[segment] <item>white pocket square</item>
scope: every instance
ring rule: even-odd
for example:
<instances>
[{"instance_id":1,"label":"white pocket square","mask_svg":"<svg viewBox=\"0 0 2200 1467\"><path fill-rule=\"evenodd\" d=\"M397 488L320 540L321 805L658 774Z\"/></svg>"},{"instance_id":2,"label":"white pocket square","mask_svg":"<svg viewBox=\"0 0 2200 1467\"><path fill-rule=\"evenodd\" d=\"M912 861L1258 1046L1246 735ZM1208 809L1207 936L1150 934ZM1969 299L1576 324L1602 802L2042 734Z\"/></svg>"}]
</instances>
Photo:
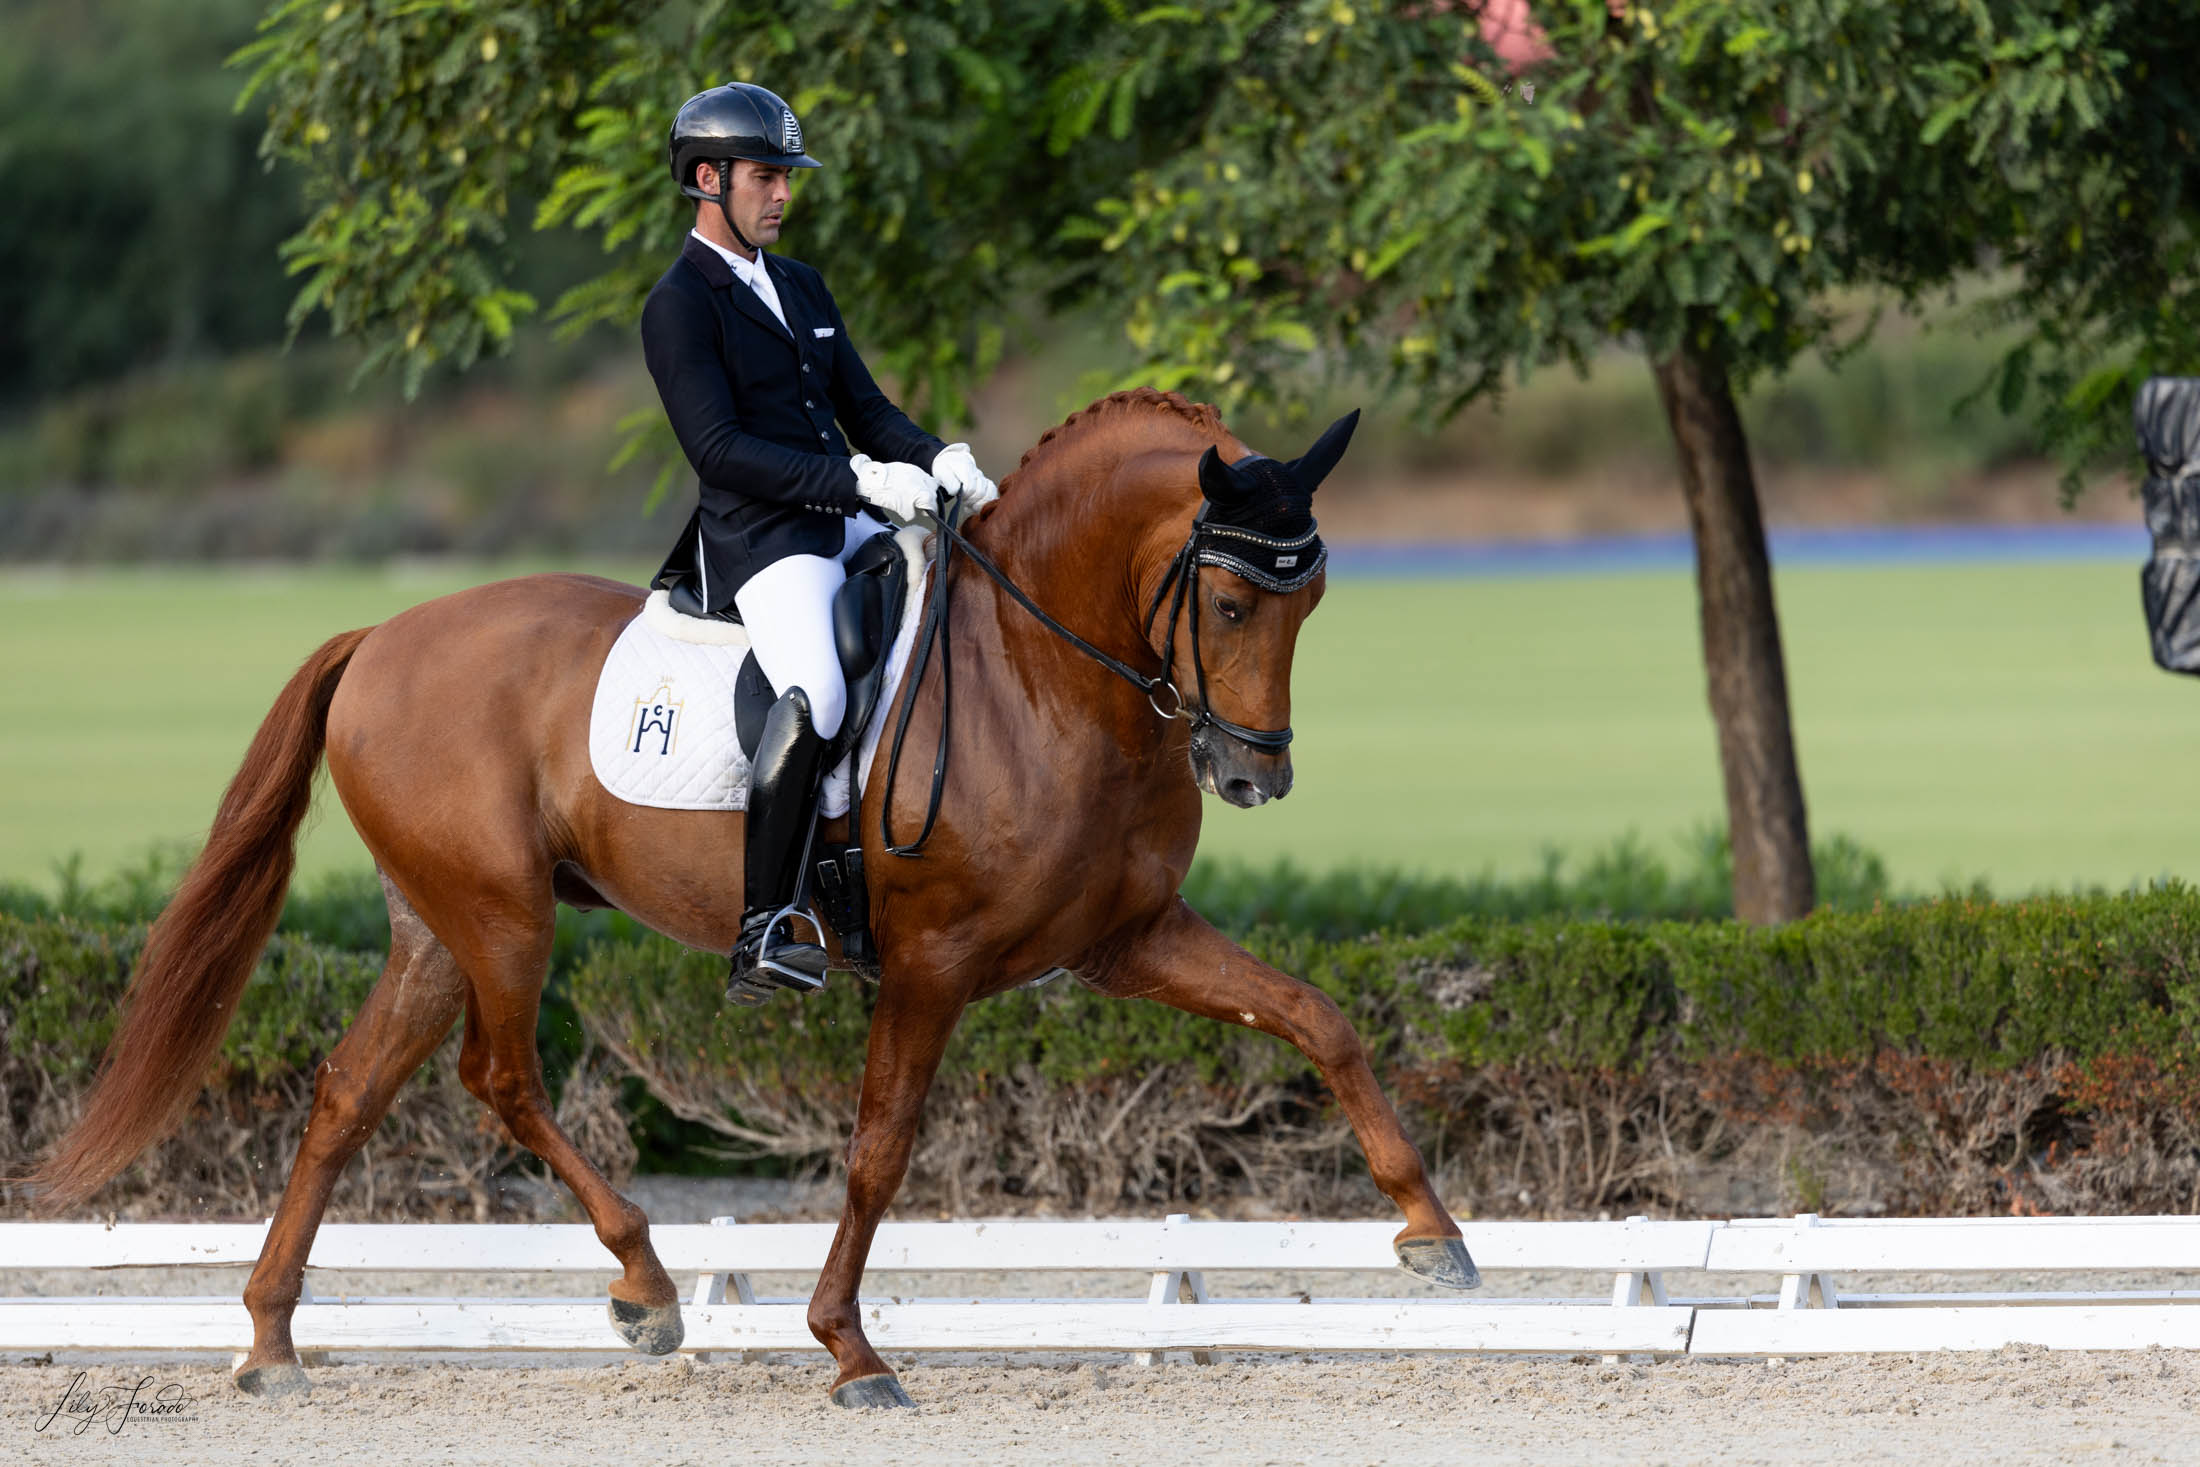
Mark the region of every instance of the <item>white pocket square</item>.
<instances>
[{"instance_id":1,"label":"white pocket square","mask_svg":"<svg viewBox=\"0 0 2200 1467\"><path fill-rule=\"evenodd\" d=\"M835 327L815 327L813 331L813 336L820 339L832 337L835 333Z\"/></svg>"}]
</instances>

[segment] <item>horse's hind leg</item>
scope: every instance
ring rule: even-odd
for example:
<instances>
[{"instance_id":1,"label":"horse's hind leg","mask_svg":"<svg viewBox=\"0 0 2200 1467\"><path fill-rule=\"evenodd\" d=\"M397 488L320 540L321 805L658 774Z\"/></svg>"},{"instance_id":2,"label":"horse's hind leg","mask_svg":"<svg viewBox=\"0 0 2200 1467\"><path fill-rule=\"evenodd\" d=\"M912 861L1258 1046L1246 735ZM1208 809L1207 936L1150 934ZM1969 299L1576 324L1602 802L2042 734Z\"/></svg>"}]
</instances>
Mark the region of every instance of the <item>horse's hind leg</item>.
<instances>
[{"instance_id":1,"label":"horse's hind leg","mask_svg":"<svg viewBox=\"0 0 2200 1467\"><path fill-rule=\"evenodd\" d=\"M662 1355L677 1349L684 1337L678 1290L653 1250L646 1213L615 1190L558 1125L543 1081L535 1030L555 924L547 879L541 883L540 911L525 907L523 919L498 920L499 901L478 890L449 916L436 911L438 929L446 934L469 981L465 1002L467 1023L460 1064L461 1082L490 1105L517 1141L545 1162L581 1203L602 1242L624 1268L623 1276L610 1285L609 1316L618 1334L642 1353Z\"/></svg>"},{"instance_id":2,"label":"horse's hind leg","mask_svg":"<svg viewBox=\"0 0 2200 1467\"><path fill-rule=\"evenodd\" d=\"M306 1378L291 1340L292 1315L301 1295L303 1272L329 1196L344 1166L372 1134L401 1085L433 1053L461 1011L465 985L456 961L385 878L391 922L390 954L383 975L337 1046L318 1071L310 1116L280 1203L243 1298L255 1325L253 1348L233 1377L239 1388L253 1395L280 1395L306 1388Z\"/></svg>"}]
</instances>

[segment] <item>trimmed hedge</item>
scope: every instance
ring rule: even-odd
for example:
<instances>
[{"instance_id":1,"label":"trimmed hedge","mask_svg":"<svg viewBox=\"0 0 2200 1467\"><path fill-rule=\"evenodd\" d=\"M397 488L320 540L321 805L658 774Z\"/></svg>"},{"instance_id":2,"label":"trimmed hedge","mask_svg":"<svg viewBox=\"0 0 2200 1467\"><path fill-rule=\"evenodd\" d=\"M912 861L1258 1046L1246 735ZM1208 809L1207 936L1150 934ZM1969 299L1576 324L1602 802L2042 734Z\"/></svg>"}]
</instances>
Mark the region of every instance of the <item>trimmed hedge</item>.
<instances>
[{"instance_id":1,"label":"trimmed hedge","mask_svg":"<svg viewBox=\"0 0 2200 1467\"><path fill-rule=\"evenodd\" d=\"M341 950L279 932L248 982L214 1068L189 1119L172 1138L145 1154L102 1194L102 1205L132 1216L176 1212L266 1217L273 1209L311 1109L314 1070L334 1047L381 973L384 954ZM0 1177L25 1172L78 1117L112 1030L146 929L143 924L98 925L0 916L0 1098L8 1122L0 1139ZM347 1168L331 1204L331 1216L526 1216L537 1206L529 1189L500 1184L526 1156L458 1081L456 1031L404 1089L359 1161ZM634 1150L615 1114L616 1093L586 1061L563 1087L559 1114L615 1175L631 1172Z\"/></svg>"},{"instance_id":2,"label":"trimmed hedge","mask_svg":"<svg viewBox=\"0 0 2200 1467\"><path fill-rule=\"evenodd\" d=\"M2175 884L2144 892L1999 903L1960 898L1814 917L1774 930L1719 923L1464 919L1422 935L1331 939L1266 927L1244 939L1252 952L1330 993L1351 1019L1446 1192L1475 1212L1569 1213L1626 1207L1713 1213L1791 1205L1845 1211L2190 1210L2200 1191L2200 891ZM1236 1198L1332 1212L1379 1206L1348 1130L1301 1056L1267 1037L1146 1003L1109 1001L1066 981L985 1001L965 1015L942 1070L911 1173L912 1198L965 1207L1014 1196L1100 1210ZM592 942L576 954L562 987L581 1038L569 1037L560 1108L585 1148L616 1172L633 1163L634 1135L675 1117L710 1134L723 1153L798 1171L836 1166L854 1114L874 990L841 976L822 994L748 1010L723 1007L724 960L656 937ZM279 934L249 988L192 1134L133 1172L132 1196L169 1206L210 1195L264 1210L295 1146L314 1071L373 982L381 959ZM8 1170L18 1170L68 1119L104 1044L142 929L0 917L0 1080L9 1110ZM457 1082L448 1045L375 1141L385 1209L502 1208L490 1181L521 1158Z\"/></svg>"},{"instance_id":3,"label":"trimmed hedge","mask_svg":"<svg viewBox=\"0 0 2200 1467\"><path fill-rule=\"evenodd\" d=\"M1244 940L1256 957L1317 984L1346 1010L1378 1063L1401 1063L1431 1047L1461 1065L1538 1063L1630 1070L1669 1052L1690 1059L1741 1051L1781 1063L1868 1058L1884 1049L2000 1069L2054 1051L2078 1059L2143 1052L2172 1067L2191 1065L2200 989L2200 892L2178 885L2128 895L1993 902L1953 899L1861 913L1821 913L1777 929L1721 923L1460 920L1427 935L1327 941L1266 928ZM857 1076L866 1039L869 991L846 981L803 1003L719 1012L724 959L654 937L593 948L574 970L573 1002L591 1024L649 1007L652 1021L626 1036L640 1054L686 1053L715 1067L757 1067L804 1080ZM1132 1064L1187 1061L1211 1077L1219 1063L1218 1027L1151 1003L1118 1003L1063 982L975 1004L958 1028L949 1063L993 1074L1029 1064L1054 1083L1080 1083ZM1288 1067L1302 1064L1274 1041L1255 1036L1252 1047Z\"/></svg>"},{"instance_id":4,"label":"trimmed hedge","mask_svg":"<svg viewBox=\"0 0 2200 1467\"><path fill-rule=\"evenodd\" d=\"M1866 1127L1871 1135L1817 1138L1884 1171L1906 1147L1917 1157L1857 1204L1989 1210L2068 1194L2098 1208L2188 1209L2200 1179L2186 1134L2200 1118L2195 1062L2200 892L2176 885L2136 894L1993 903L1960 898L1860 913L1824 912L1777 930L1731 924L1459 921L1427 935L1330 941L1265 929L1246 940L1256 955L1323 988L1350 1017L1427 1151L1472 1123L1485 1154L1571 1128L1608 1154L1684 1145L1693 1167L1732 1158L1752 1125ZM923 1142L913 1176L956 1197L1048 1191L1039 1177L1143 1177L1133 1193L1096 1195L1069 1184L1063 1200L1097 1208L1242 1190L1309 1201L1292 1177L1247 1159L1279 1135L1343 1145L1335 1113L1298 1055L1266 1037L1057 984L980 1003L965 1016L943 1068L939 1101L961 1130ZM650 938L596 949L574 971L571 994L590 1035L670 1108L758 1153L828 1166L852 1119L866 1035L868 992L846 981L807 1002L719 1014L720 960ZM1678 1196L1611 1182L1637 1165L1496 1190L1484 1158L1446 1181L1485 1208L1527 1192L1530 1210L1679 1203ZM1964 1095L1996 1115L2045 1085L2019 1112L1957 1133L1922 1110ZM2095 1175L2076 1169L2106 1125L2132 1165ZM1063 1110L1110 1114L1104 1136L1060 1120ZM1167 1135L1197 1156L1152 1157L1145 1135ZM1815 1183L1797 1173L1788 1190L1808 1195Z\"/></svg>"},{"instance_id":5,"label":"trimmed hedge","mask_svg":"<svg viewBox=\"0 0 2200 1467\"><path fill-rule=\"evenodd\" d=\"M1668 861L1637 837L1624 837L1576 861L1550 850L1534 875L1457 878L1362 866L1310 874L1284 858L1264 865L1235 860L1196 861L1183 888L1186 899L1221 929L1234 935L1273 926L1327 938L1351 937L1374 931L1427 931L1469 916L1515 921L1539 918L1716 920L1732 912L1732 863L1723 832L1704 826L1678 844L1678 860ZM157 916L195 852L185 843L163 843L98 882L85 879L79 858L57 864L54 891L0 881L0 915L116 923L145 922ZM280 930L343 949L386 948L388 929L382 890L373 871L331 873L293 886L282 913ZM1895 898L1883 860L1847 838L1836 836L1813 847L1821 906L1860 912ZM560 909L555 970L562 973L582 948L604 939L639 937L643 930L620 914Z\"/></svg>"}]
</instances>

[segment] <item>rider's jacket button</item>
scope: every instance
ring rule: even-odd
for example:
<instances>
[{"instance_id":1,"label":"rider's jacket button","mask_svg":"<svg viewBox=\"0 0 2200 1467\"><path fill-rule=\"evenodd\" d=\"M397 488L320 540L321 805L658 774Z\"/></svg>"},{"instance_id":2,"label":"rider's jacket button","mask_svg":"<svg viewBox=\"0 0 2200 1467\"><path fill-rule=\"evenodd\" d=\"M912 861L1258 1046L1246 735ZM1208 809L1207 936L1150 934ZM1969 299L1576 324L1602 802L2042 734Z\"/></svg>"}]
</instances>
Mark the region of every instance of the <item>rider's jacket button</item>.
<instances>
[{"instance_id":1,"label":"rider's jacket button","mask_svg":"<svg viewBox=\"0 0 2200 1467\"><path fill-rule=\"evenodd\" d=\"M811 370L811 365L806 361L802 363L802 371L808 374Z\"/></svg>"},{"instance_id":2,"label":"rider's jacket button","mask_svg":"<svg viewBox=\"0 0 2200 1467\"><path fill-rule=\"evenodd\" d=\"M829 434L827 431L821 430L819 434L820 438L829 440Z\"/></svg>"},{"instance_id":3,"label":"rider's jacket button","mask_svg":"<svg viewBox=\"0 0 2200 1467\"><path fill-rule=\"evenodd\" d=\"M815 405L813 400L805 399L805 408L814 408Z\"/></svg>"}]
</instances>

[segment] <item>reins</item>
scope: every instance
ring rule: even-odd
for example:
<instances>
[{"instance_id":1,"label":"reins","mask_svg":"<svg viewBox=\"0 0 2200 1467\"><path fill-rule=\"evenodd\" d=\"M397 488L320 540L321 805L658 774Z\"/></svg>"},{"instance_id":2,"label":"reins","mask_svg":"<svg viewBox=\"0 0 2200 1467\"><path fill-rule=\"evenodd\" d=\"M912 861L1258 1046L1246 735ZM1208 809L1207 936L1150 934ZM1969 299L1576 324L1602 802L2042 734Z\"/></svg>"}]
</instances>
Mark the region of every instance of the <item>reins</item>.
<instances>
[{"instance_id":1,"label":"reins","mask_svg":"<svg viewBox=\"0 0 2200 1467\"><path fill-rule=\"evenodd\" d=\"M1183 545L1178 551L1146 615L1143 630L1148 637L1163 598L1170 599L1168 631L1160 674L1149 676L1094 645L1046 612L960 531L961 503L942 494L932 514L940 536L930 597L907 677L908 689L897 716L881 806L881 839L888 854L918 857L934 829L942 803L948 761L952 687L951 639L948 634L951 567L958 548L1046 629L1141 691L1156 714L1165 720L1185 719L1195 733L1210 725L1264 753L1280 753L1291 744L1292 730L1255 730L1215 715L1208 705L1207 681L1199 644L1199 597L1187 591L1196 585L1198 565L1211 535L1246 533L1209 523L1204 502ZM935 644L939 647L943 690L941 726L924 822L913 842L897 845L891 831L893 795L904 741L921 682ZM1191 709L1170 678L1178 623L1187 599L1198 707ZM1173 707L1163 708L1156 695L1166 692Z\"/></svg>"}]
</instances>

